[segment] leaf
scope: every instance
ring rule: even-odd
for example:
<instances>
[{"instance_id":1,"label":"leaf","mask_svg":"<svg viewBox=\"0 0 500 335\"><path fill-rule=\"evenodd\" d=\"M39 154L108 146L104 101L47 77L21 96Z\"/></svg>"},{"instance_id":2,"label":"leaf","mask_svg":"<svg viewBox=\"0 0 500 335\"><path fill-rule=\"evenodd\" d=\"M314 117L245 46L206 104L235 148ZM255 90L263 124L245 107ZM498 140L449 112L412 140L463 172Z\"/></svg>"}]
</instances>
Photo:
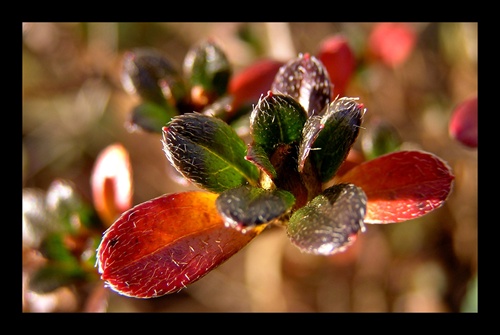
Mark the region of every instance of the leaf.
<instances>
[{"instance_id":1,"label":"leaf","mask_svg":"<svg viewBox=\"0 0 500 335\"><path fill-rule=\"evenodd\" d=\"M253 142L248 148L247 154L245 157L245 159L255 164L259 169L259 170L263 172L272 179L276 178L277 173L274 167L271 163L269 158L263 148L259 145Z\"/></svg>"},{"instance_id":2,"label":"leaf","mask_svg":"<svg viewBox=\"0 0 500 335\"><path fill-rule=\"evenodd\" d=\"M290 61L281 67L275 78L271 89L273 93L289 95L301 104L309 116L320 114L329 103L331 99L332 89L328 73L322 63L315 57L305 53Z\"/></svg>"},{"instance_id":3,"label":"leaf","mask_svg":"<svg viewBox=\"0 0 500 335\"><path fill-rule=\"evenodd\" d=\"M386 120L378 118L372 118L369 125L366 126L366 130L363 134L361 141L361 145L362 151L367 160L372 159L385 154L399 150L402 143L401 138L396 128Z\"/></svg>"},{"instance_id":4,"label":"leaf","mask_svg":"<svg viewBox=\"0 0 500 335\"><path fill-rule=\"evenodd\" d=\"M478 144L478 98L476 96L466 100L461 103L454 109L449 122L449 132L450 136L462 144L470 148L477 148Z\"/></svg>"},{"instance_id":5,"label":"leaf","mask_svg":"<svg viewBox=\"0 0 500 335\"><path fill-rule=\"evenodd\" d=\"M291 209L295 201L294 195L286 191L278 189L270 190L248 186L245 185L232 189L226 191L220 194L216 201L216 205L219 212L225 219L226 224L234 228L239 231L245 232L249 227L251 228L255 226L268 223L282 216Z\"/></svg>"},{"instance_id":6,"label":"leaf","mask_svg":"<svg viewBox=\"0 0 500 335\"><path fill-rule=\"evenodd\" d=\"M227 228L215 205L217 194L200 191L191 191L183 193L164 195L138 205L123 214L105 233L98 249L98 268L102 278L114 290L123 295L139 298L157 297L178 291L201 278L240 250L259 234L260 230L250 230L245 234Z\"/></svg>"},{"instance_id":7,"label":"leaf","mask_svg":"<svg viewBox=\"0 0 500 335\"><path fill-rule=\"evenodd\" d=\"M162 128L166 124L175 116L180 113L175 108L169 105L164 105L162 106L155 103L147 101L138 105L132 110L128 126L132 131L138 128L144 131L154 133L160 133Z\"/></svg>"},{"instance_id":8,"label":"leaf","mask_svg":"<svg viewBox=\"0 0 500 335\"><path fill-rule=\"evenodd\" d=\"M362 188L366 194L368 201L365 223L386 223L401 222L422 216L442 206L451 192L454 178L450 168L443 160L433 154L420 151L400 151L381 156L375 159L359 164L338 178L338 182L348 182L353 183Z\"/></svg>"},{"instance_id":9,"label":"leaf","mask_svg":"<svg viewBox=\"0 0 500 335\"><path fill-rule=\"evenodd\" d=\"M283 62L271 59L262 59L252 64L238 73L231 77L228 89L228 93L234 97L233 109L237 110L242 105L248 103L253 103L258 100L262 94L267 94L280 67L284 64Z\"/></svg>"},{"instance_id":10,"label":"leaf","mask_svg":"<svg viewBox=\"0 0 500 335\"><path fill-rule=\"evenodd\" d=\"M292 215L286 228L287 233L293 244L297 246L301 251L314 254L325 255L331 255L345 250L348 246L354 242L359 232L363 232L365 229L363 222L366 211L366 197L362 189L352 184L337 184L327 189L321 194L314 198L305 206L299 209Z\"/></svg>"},{"instance_id":11,"label":"leaf","mask_svg":"<svg viewBox=\"0 0 500 335\"><path fill-rule=\"evenodd\" d=\"M169 125L163 129L163 141L164 151L168 160L183 176L202 188L217 193L248 183L257 186L259 175L258 170L254 164L245 160L247 148L244 142L228 124L217 118L197 113L188 113L174 117Z\"/></svg>"},{"instance_id":12,"label":"leaf","mask_svg":"<svg viewBox=\"0 0 500 335\"><path fill-rule=\"evenodd\" d=\"M279 144L289 144L300 141L302 130L307 118L306 110L294 99L288 95L274 94L270 91L265 97L260 99L258 103L253 110L250 117L251 127L251 132L255 143L261 146L269 157Z\"/></svg>"},{"instance_id":13,"label":"leaf","mask_svg":"<svg viewBox=\"0 0 500 335\"><path fill-rule=\"evenodd\" d=\"M333 89L332 98L343 97L356 68L356 59L354 53L349 45L348 40L343 36L338 34L333 36L328 37L321 42L317 56L317 57L324 65L328 72Z\"/></svg>"},{"instance_id":14,"label":"leaf","mask_svg":"<svg viewBox=\"0 0 500 335\"><path fill-rule=\"evenodd\" d=\"M213 40L208 39L191 48L186 55L183 64L184 75L191 87L195 89L191 94L195 104L204 105L209 104L226 93L229 82L232 72L231 66L225 54ZM197 97L208 100L205 101L199 100L192 94L197 91L201 94Z\"/></svg>"},{"instance_id":15,"label":"leaf","mask_svg":"<svg viewBox=\"0 0 500 335\"><path fill-rule=\"evenodd\" d=\"M186 90L181 77L169 60L156 50L151 48L136 48L136 49L126 52L123 59L122 66L121 80L125 90L131 93L137 93L140 97L146 101L154 102L162 106L167 105L176 106L177 102L183 99L186 94Z\"/></svg>"},{"instance_id":16,"label":"leaf","mask_svg":"<svg viewBox=\"0 0 500 335\"><path fill-rule=\"evenodd\" d=\"M304 128L304 136L299 149L299 169L303 166L308 153L313 163L316 167L321 181L326 182L332 178L346 158L359 133L359 130L365 110L362 104L357 103L355 98L344 97L334 101L329 105L327 110L320 120L316 118L310 118Z\"/></svg>"},{"instance_id":17,"label":"leaf","mask_svg":"<svg viewBox=\"0 0 500 335\"><path fill-rule=\"evenodd\" d=\"M97 157L92 170L91 179L91 184L93 203L96 211L106 227L112 224L122 212L128 209L132 206L133 185L130 158L127 149L120 143L114 143L109 145L101 151Z\"/></svg>"}]
</instances>

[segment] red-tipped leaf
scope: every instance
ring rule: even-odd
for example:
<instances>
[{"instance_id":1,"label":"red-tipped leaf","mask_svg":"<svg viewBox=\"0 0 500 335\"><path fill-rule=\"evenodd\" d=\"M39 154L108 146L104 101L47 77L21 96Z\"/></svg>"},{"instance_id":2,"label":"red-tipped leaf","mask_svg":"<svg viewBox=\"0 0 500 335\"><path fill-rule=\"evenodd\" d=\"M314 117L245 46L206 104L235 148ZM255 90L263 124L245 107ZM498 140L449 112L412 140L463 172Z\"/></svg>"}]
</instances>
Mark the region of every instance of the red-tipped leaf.
<instances>
[{"instance_id":1,"label":"red-tipped leaf","mask_svg":"<svg viewBox=\"0 0 500 335\"><path fill-rule=\"evenodd\" d=\"M201 278L228 259L251 241L261 230L250 230L243 234L233 229L226 228L222 218L217 211L215 203L218 194L200 191L191 191L182 193L164 195L138 205L124 213L105 233L98 249L98 266L101 277L112 289L123 295L139 298L157 297L178 291Z\"/></svg>"},{"instance_id":2,"label":"red-tipped leaf","mask_svg":"<svg viewBox=\"0 0 500 335\"><path fill-rule=\"evenodd\" d=\"M343 175L339 177L337 182L350 182L362 188L367 196L367 212L364 223L395 223L417 218L442 206L451 192L454 178L450 167L442 160L433 154L421 151L400 151L381 156L375 159L359 164Z\"/></svg>"}]
</instances>

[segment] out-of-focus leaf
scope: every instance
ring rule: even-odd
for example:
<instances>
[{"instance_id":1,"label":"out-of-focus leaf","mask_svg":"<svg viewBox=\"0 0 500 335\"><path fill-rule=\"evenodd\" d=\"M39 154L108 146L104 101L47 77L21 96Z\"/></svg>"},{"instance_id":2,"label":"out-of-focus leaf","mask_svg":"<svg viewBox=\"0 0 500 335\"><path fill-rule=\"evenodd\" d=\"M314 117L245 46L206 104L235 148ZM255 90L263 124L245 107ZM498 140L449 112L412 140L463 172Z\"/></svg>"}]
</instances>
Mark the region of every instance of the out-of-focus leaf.
<instances>
[{"instance_id":1,"label":"out-of-focus leaf","mask_svg":"<svg viewBox=\"0 0 500 335\"><path fill-rule=\"evenodd\" d=\"M229 80L232 74L232 68L224 52L214 41L209 39L202 42L192 47L185 56L183 67L184 73L191 87L191 98L195 105L208 105L226 93L228 88Z\"/></svg>"},{"instance_id":2,"label":"out-of-focus leaf","mask_svg":"<svg viewBox=\"0 0 500 335\"><path fill-rule=\"evenodd\" d=\"M319 119L314 117L309 119L304 129L304 136L299 148L299 168L300 170L308 156L305 154L309 151L309 156L316 167L321 181L326 182L332 178L339 168L347 156L358 135L360 127L365 110L362 104L357 103L355 98L348 98L347 97L334 100L329 106L325 114Z\"/></svg>"},{"instance_id":3,"label":"out-of-focus leaf","mask_svg":"<svg viewBox=\"0 0 500 335\"><path fill-rule=\"evenodd\" d=\"M251 132L254 142L262 147L269 157L279 144L289 144L300 141L302 130L307 118L307 114L303 107L293 98L287 95L273 94L270 90L265 97L260 99L258 103L253 110L250 117L251 127Z\"/></svg>"},{"instance_id":4,"label":"out-of-focus leaf","mask_svg":"<svg viewBox=\"0 0 500 335\"><path fill-rule=\"evenodd\" d=\"M46 208L51 212L54 219L61 227L57 231L74 233L80 229L83 223L89 224L90 219L93 213L91 207L84 203L79 194L75 189L74 183L68 180L57 178L51 182L46 194Z\"/></svg>"},{"instance_id":5,"label":"out-of-focus leaf","mask_svg":"<svg viewBox=\"0 0 500 335\"><path fill-rule=\"evenodd\" d=\"M366 131L364 131L361 140L361 146L364 155L368 160L397 150L400 148L402 141L400 136L396 128L386 120L378 118L371 119L369 125L365 127Z\"/></svg>"},{"instance_id":6,"label":"out-of-focus leaf","mask_svg":"<svg viewBox=\"0 0 500 335\"><path fill-rule=\"evenodd\" d=\"M375 23L369 37L368 44L368 48L371 55L385 64L392 67L395 67L403 63L409 56L412 52L417 39L416 33L408 23L400 22L382 22L378 23Z\"/></svg>"},{"instance_id":7,"label":"out-of-focus leaf","mask_svg":"<svg viewBox=\"0 0 500 335\"><path fill-rule=\"evenodd\" d=\"M341 97L345 95L345 93L356 67L356 61L355 56L346 38L341 35L333 35L335 36L330 36L321 42L317 56L317 57L323 64L327 70L333 87L333 93L332 98Z\"/></svg>"},{"instance_id":8,"label":"out-of-focus leaf","mask_svg":"<svg viewBox=\"0 0 500 335\"><path fill-rule=\"evenodd\" d=\"M158 297L170 293L176 292L196 281L221 264L249 243L261 230L257 229L248 231L244 234L233 229L228 229L216 208L217 194L201 191L193 191L182 193L164 195L138 205L123 214L105 233L98 249L98 268L102 278L114 290L124 295L140 298Z\"/></svg>"},{"instance_id":9,"label":"out-of-focus leaf","mask_svg":"<svg viewBox=\"0 0 500 335\"><path fill-rule=\"evenodd\" d=\"M151 48L138 48L125 53L123 57L121 78L124 89L130 93L137 93L143 100L154 102L162 106L169 105L173 107L177 105L178 101L182 100L186 94L186 89L180 75L168 59L156 50Z\"/></svg>"},{"instance_id":10,"label":"out-of-focus leaf","mask_svg":"<svg viewBox=\"0 0 500 335\"><path fill-rule=\"evenodd\" d=\"M71 263L65 262L51 262L38 269L29 279L29 289L37 293L42 294L49 293L63 286L65 286L79 280L83 280L87 277L85 271Z\"/></svg>"},{"instance_id":11,"label":"out-of-focus leaf","mask_svg":"<svg viewBox=\"0 0 500 335\"><path fill-rule=\"evenodd\" d=\"M270 89L276 75L280 67L284 64L283 62L271 59L262 59L252 64L240 72L231 77L228 89L228 93L234 97L233 108L236 110L242 105L246 103L253 103L259 99L262 94L266 94Z\"/></svg>"},{"instance_id":12,"label":"out-of-focus leaf","mask_svg":"<svg viewBox=\"0 0 500 335\"><path fill-rule=\"evenodd\" d=\"M477 148L478 142L478 98L475 96L464 101L455 108L452 114L449 125L449 132L450 136L466 146L472 148Z\"/></svg>"},{"instance_id":13,"label":"out-of-focus leaf","mask_svg":"<svg viewBox=\"0 0 500 335\"><path fill-rule=\"evenodd\" d=\"M187 113L173 118L170 124L163 129L163 141L165 155L174 167L185 177L200 187L216 193L248 183L258 185L259 173L255 165L245 160L247 149L245 143L228 124L217 118L197 113Z\"/></svg>"},{"instance_id":14,"label":"out-of-focus leaf","mask_svg":"<svg viewBox=\"0 0 500 335\"><path fill-rule=\"evenodd\" d=\"M338 178L338 182L346 182L353 183L363 189L368 199L367 212L365 223L390 223L401 222L420 217L442 206L451 192L454 178L450 167L441 159L433 154L421 151L399 151L384 155L372 160L359 164Z\"/></svg>"},{"instance_id":15,"label":"out-of-focus leaf","mask_svg":"<svg viewBox=\"0 0 500 335\"><path fill-rule=\"evenodd\" d=\"M245 185L232 189L228 190L220 194L216 201L216 205L219 212L224 218L227 225L239 231L245 232L249 227L251 228L257 225L266 224L282 216L290 210L294 203L295 199L292 194L286 191L278 189L270 190Z\"/></svg>"},{"instance_id":16,"label":"out-of-focus leaf","mask_svg":"<svg viewBox=\"0 0 500 335\"><path fill-rule=\"evenodd\" d=\"M67 263L78 267L78 261L75 257L70 251L68 247L64 242L64 235L60 234L51 234L45 238L40 248L42 255L47 259L62 263Z\"/></svg>"},{"instance_id":17,"label":"out-of-focus leaf","mask_svg":"<svg viewBox=\"0 0 500 335\"><path fill-rule=\"evenodd\" d=\"M122 212L130 208L132 204L133 185L130 159L127 149L120 143L115 143L108 146L102 150L96 159L91 176L91 185L94 207L106 227L110 225Z\"/></svg>"},{"instance_id":18,"label":"out-of-focus leaf","mask_svg":"<svg viewBox=\"0 0 500 335\"><path fill-rule=\"evenodd\" d=\"M328 73L321 62L315 56L305 53L290 61L281 67L274 80L271 89L273 93L289 95L299 102L307 112L308 116L320 114L331 100L332 89Z\"/></svg>"},{"instance_id":19,"label":"out-of-focus leaf","mask_svg":"<svg viewBox=\"0 0 500 335\"><path fill-rule=\"evenodd\" d=\"M59 231L62 229L53 217L51 212L47 210L45 200L46 193L40 189L30 188L23 188L22 193L22 234L23 244L29 247L38 248L43 240L49 233Z\"/></svg>"},{"instance_id":20,"label":"out-of-focus leaf","mask_svg":"<svg viewBox=\"0 0 500 335\"><path fill-rule=\"evenodd\" d=\"M286 227L288 235L294 245L304 252L323 255L330 255L344 250L355 241L357 234L365 229L363 222L366 210L366 197L362 189L352 184L337 184L327 189L313 199L305 206L297 210L291 217Z\"/></svg>"},{"instance_id":21,"label":"out-of-focus leaf","mask_svg":"<svg viewBox=\"0 0 500 335\"><path fill-rule=\"evenodd\" d=\"M177 108L167 105L161 106L153 102L146 101L133 108L130 116L130 120L128 125L129 129L134 130L137 128L147 132L157 133L161 133L161 129L171 120L171 118L178 114Z\"/></svg>"}]
</instances>

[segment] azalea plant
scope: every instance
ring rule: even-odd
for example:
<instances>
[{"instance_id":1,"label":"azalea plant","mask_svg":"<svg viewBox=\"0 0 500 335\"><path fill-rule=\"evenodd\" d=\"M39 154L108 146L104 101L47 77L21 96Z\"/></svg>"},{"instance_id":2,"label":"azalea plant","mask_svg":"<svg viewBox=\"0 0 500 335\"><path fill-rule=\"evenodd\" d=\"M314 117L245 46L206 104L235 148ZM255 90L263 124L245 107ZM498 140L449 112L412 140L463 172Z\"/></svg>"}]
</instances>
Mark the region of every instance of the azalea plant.
<instances>
[{"instance_id":1,"label":"azalea plant","mask_svg":"<svg viewBox=\"0 0 500 335\"><path fill-rule=\"evenodd\" d=\"M231 80L231 69L223 52L212 40L195 47L186 57L182 76L156 51L137 50L125 56L123 82L130 92L138 93L143 101L131 111L130 125L143 130L161 133L161 146L170 164L181 177L200 189L163 195L125 210L104 233L97 250L97 267L101 277L111 289L123 295L139 298L153 298L176 292L197 281L223 263L271 226L281 226L292 244L303 252L323 256L332 255L346 250L369 225L397 223L421 217L442 206L452 190L454 177L446 162L428 151L398 150L397 143L386 128L378 126L372 137L374 146L369 160L350 160L358 135L365 130L363 121L368 109L357 97L347 97L335 90L334 73L341 72L325 51L315 56L306 52L285 63L266 61L244 80ZM247 131L239 131L240 120Z\"/></svg>"}]
</instances>

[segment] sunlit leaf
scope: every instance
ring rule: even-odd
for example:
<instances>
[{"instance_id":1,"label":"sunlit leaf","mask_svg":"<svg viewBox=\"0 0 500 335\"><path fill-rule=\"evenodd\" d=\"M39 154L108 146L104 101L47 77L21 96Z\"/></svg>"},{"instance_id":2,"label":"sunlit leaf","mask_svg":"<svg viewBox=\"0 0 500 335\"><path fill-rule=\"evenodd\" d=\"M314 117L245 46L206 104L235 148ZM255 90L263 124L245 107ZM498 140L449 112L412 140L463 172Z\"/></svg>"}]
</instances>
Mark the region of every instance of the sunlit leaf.
<instances>
[{"instance_id":1,"label":"sunlit leaf","mask_svg":"<svg viewBox=\"0 0 500 335\"><path fill-rule=\"evenodd\" d=\"M268 190L244 185L224 192L217 198L216 205L219 212L224 218L227 225L239 231L245 232L247 229L261 224L265 224L280 217L289 211L296 200L291 193L280 189Z\"/></svg>"},{"instance_id":2,"label":"sunlit leaf","mask_svg":"<svg viewBox=\"0 0 500 335\"><path fill-rule=\"evenodd\" d=\"M91 186L94 206L99 216L105 225L108 226L124 211L128 209L132 206L133 185L130 159L127 149L120 143L115 143L108 146L102 150L96 159L92 172L91 179Z\"/></svg>"},{"instance_id":3,"label":"sunlit leaf","mask_svg":"<svg viewBox=\"0 0 500 335\"><path fill-rule=\"evenodd\" d=\"M259 100L258 104L254 108L250 117L251 127L251 131L254 142L262 147L269 157L279 144L289 144L300 141L301 137L302 129L307 118L307 114L303 107L293 98L287 95L275 94L269 91L267 95Z\"/></svg>"},{"instance_id":4,"label":"sunlit leaf","mask_svg":"<svg viewBox=\"0 0 500 335\"><path fill-rule=\"evenodd\" d=\"M326 112L320 119L314 118L310 118L304 128L305 133L299 151L299 166L301 168L307 158L305 153L309 152L309 156L316 167L321 181L326 182L332 178L339 168L347 156L359 133L360 127L365 110L362 104L357 103L355 98L348 98L347 97L334 100L328 107Z\"/></svg>"},{"instance_id":5,"label":"sunlit leaf","mask_svg":"<svg viewBox=\"0 0 500 335\"><path fill-rule=\"evenodd\" d=\"M362 188L366 194L368 201L365 223L387 223L400 222L420 217L442 206L451 192L454 178L451 169L448 164L433 154L420 151L400 151L384 155L372 160L359 164L338 178L338 182L350 182Z\"/></svg>"},{"instance_id":6,"label":"sunlit leaf","mask_svg":"<svg viewBox=\"0 0 500 335\"><path fill-rule=\"evenodd\" d=\"M451 116L449 126L449 132L450 136L466 146L472 148L477 148L478 144L478 99L476 95L475 97L466 100L459 104L454 110Z\"/></svg>"},{"instance_id":7,"label":"sunlit leaf","mask_svg":"<svg viewBox=\"0 0 500 335\"><path fill-rule=\"evenodd\" d=\"M163 129L163 142L165 155L174 167L185 177L200 187L218 193L248 183L256 185L258 183L259 173L255 165L245 159L247 148L244 142L228 124L217 118L197 113L188 113L173 118L170 124Z\"/></svg>"},{"instance_id":8,"label":"sunlit leaf","mask_svg":"<svg viewBox=\"0 0 500 335\"><path fill-rule=\"evenodd\" d=\"M322 112L325 106L329 104L331 97L332 89L328 73L321 62L315 56L305 53L290 61L281 67L274 80L271 89L273 93L289 95L299 102L307 112L309 116L318 114Z\"/></svg>"},{"instance_id":9,"label":"sunlit leaf","mask_svg":"<svg viewBox=\"0 0 500 335\"><path fill-rule=\"evenodd\" d=\"M313 199L305 206L299 209L292 215L286 228L289 237L294 245L304 252L323 255L330 255L344 250L355 241L358 233L364 231L363 218L364 220L366 209L366 197L362 189L352 184L337 184L327 189Z\"/></svg>"},{"instance_id":10,"label":"sunlit leaf","mask_svg":"<svg viewBox=\"0 0 500 335\"><path fill-rule=\"evenodd\" d=\"M32 188L23 188L22 193L22 235L23 245L30 247L37 248L46 236L51 232L64 231L63 227L60 226L58 221L54 218L52 213L46 208L45 197L46 193L40 189Z\"/></svg>"},{"instance_id":11,"label":"sunlit leaf","mask_svg":"<svg viewBox=\"0 0 500 335\"><path fill-rule=\"evenodd\" d=\"M220 265L250 242L261 230L249 230L245 234L226 227L216 207L217 194L201 191L192 191L183 193L164 195L136 206L123 214L105 233L98 249L98 266L101 277L114 290L124 295L140 298L156 297L175 292L200 279L213 269Z\"/></svg>"}]
</instances>

